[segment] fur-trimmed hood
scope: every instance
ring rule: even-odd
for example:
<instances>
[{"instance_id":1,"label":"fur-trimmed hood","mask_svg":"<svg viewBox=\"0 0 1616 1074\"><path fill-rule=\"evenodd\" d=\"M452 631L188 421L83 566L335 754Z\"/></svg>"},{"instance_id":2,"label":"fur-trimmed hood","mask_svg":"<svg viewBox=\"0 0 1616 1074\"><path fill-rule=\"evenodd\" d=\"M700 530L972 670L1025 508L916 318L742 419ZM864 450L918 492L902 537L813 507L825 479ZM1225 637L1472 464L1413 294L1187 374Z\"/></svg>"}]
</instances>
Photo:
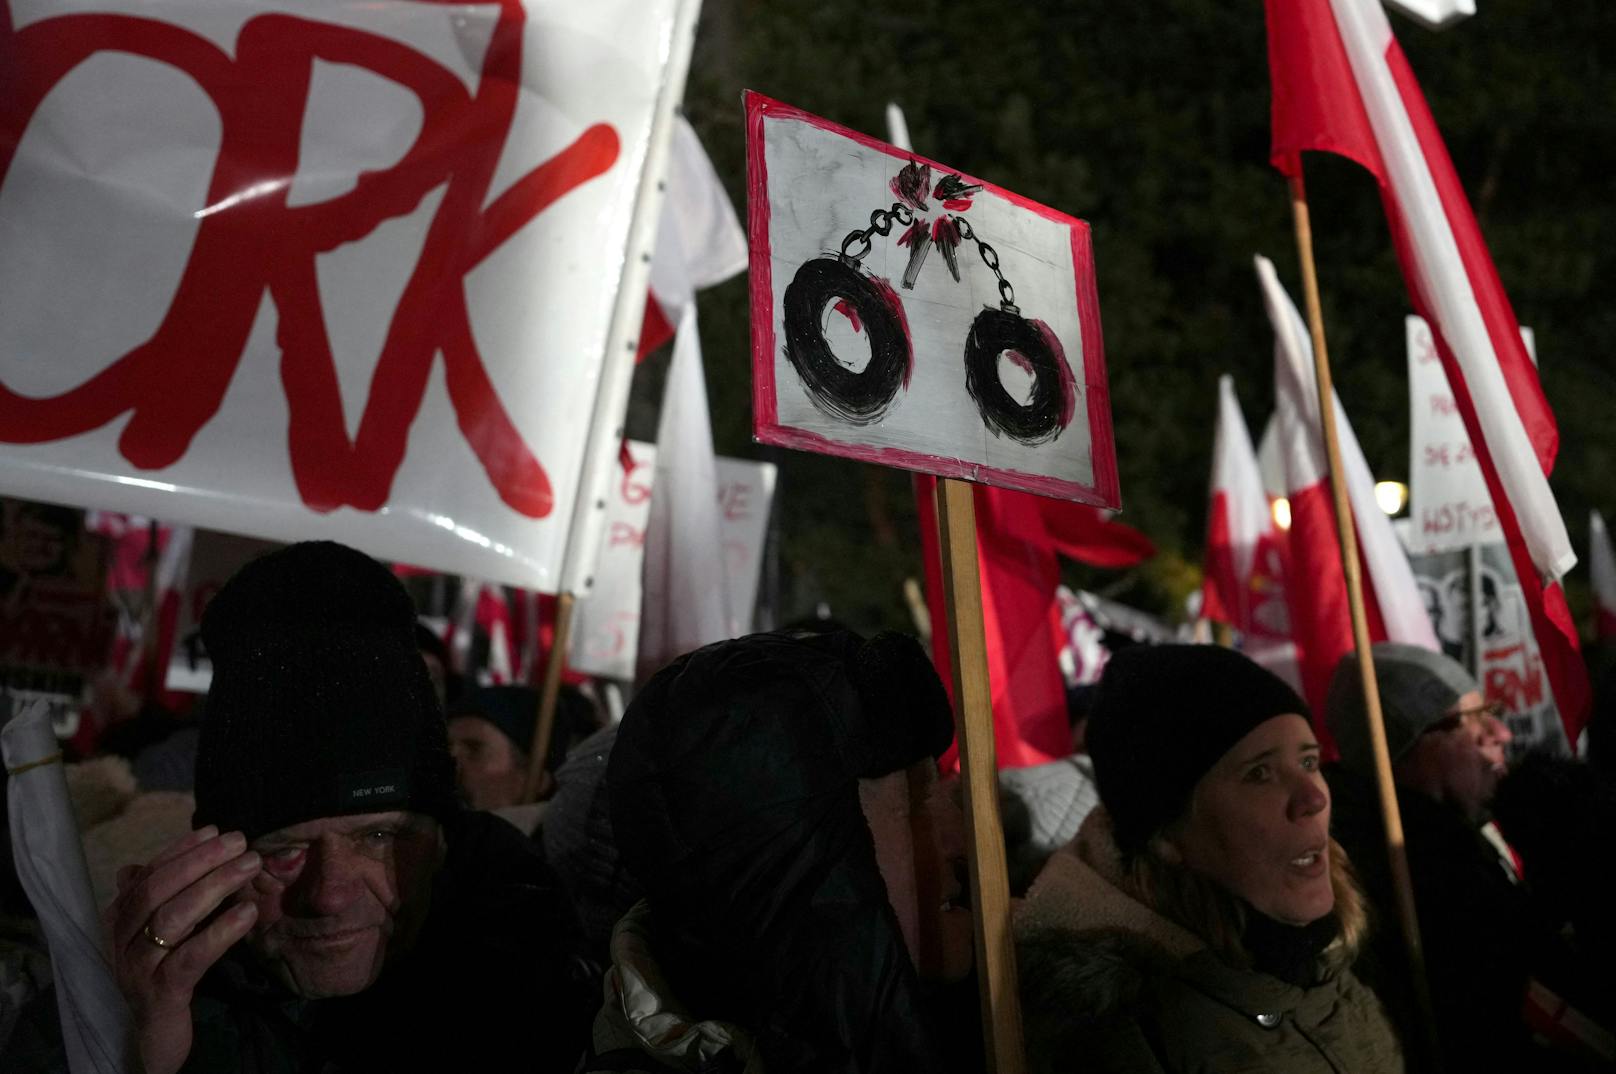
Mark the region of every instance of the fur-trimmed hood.
<instances>
[{"instance_id":1,"label":"fur-trimmed hood","mask_svg":"<svg viewBox=\"0 0 1616 1074\"><path fill-rule=\"evenodd\" d=\"M1297 987L1270 975L1225 964L1201 939L1133 898L1123 886L1121 864L1103 808L1089 816L1073 843L1055 854L1034 884L1016 918L1017 956L1029 1067L1032 1074L1053 1074L1079 1068L1088 1071L1172 1071L1393 1072L1403 1070L1400 1050L1378 1002L1348 971L1312 988Z\"/></svg>"}]
</instances>

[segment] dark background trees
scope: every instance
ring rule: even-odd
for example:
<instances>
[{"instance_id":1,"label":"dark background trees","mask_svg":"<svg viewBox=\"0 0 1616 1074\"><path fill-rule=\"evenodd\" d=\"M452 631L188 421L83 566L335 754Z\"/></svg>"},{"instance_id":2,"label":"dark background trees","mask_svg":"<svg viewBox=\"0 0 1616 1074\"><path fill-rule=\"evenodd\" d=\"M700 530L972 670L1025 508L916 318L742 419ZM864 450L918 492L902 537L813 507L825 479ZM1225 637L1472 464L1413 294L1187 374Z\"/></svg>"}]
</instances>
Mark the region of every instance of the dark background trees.
<instances>
[{"instance_id":1,"label":"dark background trees","mask_svg":"<svg viewBox=\"0 0 1616 1074\"><path fill-rule=\"evenodd\" d=\"M1106 586L1137 605L1169 613L1197 581L1218 374L1232 372L1255 436L1272 408L1272 341L1251 267L1253 253L1268 254L1293 292L1300 288L1284 182L1267 165L1269 96L1262 5L1256 0L1155 0L974 5L918 0L902 5L829 0L812 5L706 0L686 107L737 204L744 207L743 87L757 90L882 137L886 101L902 104L918 151L1083 218L1092 224L1125 512L1162 547L1157 563L1119 579L1072 566L1073 581ZM1616 335L1616 307L1608 298L1616 267L1616 7L1607 0L1482 0L1479 16L1440 34L1392 16L1466 186L1520 320L1536 329L1545 388L1560 421L1562 447L1553 485L1580 551L1590 506L1616 510L1616 437L1610 420L1616 377L1603 347ZM905 624L901 579L919 576L919 545L907 475L751 444L746 284L739 278L703 297L702 328L717 450L725 454L771 458L780 465L780 614L804 614L821 602L858 627ZM1354 166L1315 155L1308 162L1318 259L1338 388L1377 477L1407 479L1409 422L1402 321L1408 306L1372 181ZM637 387L631 430L651 435L661 370L653 364ZM1574 607L1587 608L1584 569L1571 578Z\"/></svg>"}]
</instances>

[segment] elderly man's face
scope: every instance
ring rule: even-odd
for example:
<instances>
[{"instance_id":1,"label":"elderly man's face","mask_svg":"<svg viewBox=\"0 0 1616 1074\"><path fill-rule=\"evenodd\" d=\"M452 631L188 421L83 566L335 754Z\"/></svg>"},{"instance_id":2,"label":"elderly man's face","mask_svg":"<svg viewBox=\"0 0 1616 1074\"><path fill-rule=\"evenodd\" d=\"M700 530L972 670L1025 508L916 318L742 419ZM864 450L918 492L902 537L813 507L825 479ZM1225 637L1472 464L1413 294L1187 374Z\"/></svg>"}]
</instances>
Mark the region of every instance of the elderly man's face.
<instances>
[{"instance_id":1,"label":"elderly man's face","mask_svg":"<svg viewBox=\"0 0 1616 1074\"><path fill-rule=\"evenodd\" d=\"M377 979L387 962L409 949L427 913L433 876L443 857L441 829L433 819L416 813L390 812L364 815L323 818L285 828L257 839L251 846L262 856L264 866L249 890L259 914L247 941L293 992L307 999L360 993Z\"/></svg>"},{"instance_id":2,"label":"elderly man's face","mask_svg":"<svg viewBox=\"0 0 1616 1074\"><path fill-rule=\"evenodd\" d=\"M1426 791L1460 808L1470 820L1480 822L1507 768L1505 748L1513 737L1507 727L1486 704L1479 692L1471 691L1459 698L1443 719L1418 737L1399 767L1415 772Z\"/></svg>"}]
</instances>

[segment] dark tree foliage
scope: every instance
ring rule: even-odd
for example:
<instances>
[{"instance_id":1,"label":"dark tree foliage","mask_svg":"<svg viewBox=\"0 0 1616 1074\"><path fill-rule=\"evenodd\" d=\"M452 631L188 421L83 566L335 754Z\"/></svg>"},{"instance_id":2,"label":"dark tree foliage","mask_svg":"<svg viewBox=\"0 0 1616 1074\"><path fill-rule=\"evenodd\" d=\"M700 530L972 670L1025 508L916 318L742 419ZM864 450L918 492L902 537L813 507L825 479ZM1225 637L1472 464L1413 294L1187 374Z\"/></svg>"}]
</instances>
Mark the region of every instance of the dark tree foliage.
<instances>
[{"instance_id":1,"label":"dark tree foliage","mask_svg":"<svg viewBox=\"0 0 1616 1074\"><path fill-rule=\"evenodd\" d=\"M1232 373L1255 436L1272 408L1272 340L1251 266L1254 252L1271 256L1292 293L1301 292L1285 184L1267 165L1269 101L1262 5L1256 0L1158 0L970 5L919 0L901 6L834 0L812 5L706 0L686 107L738 206L745 206L742 88L754 89L882 137L886 101L903 105L916 149L1092 223L1125 511L1164 551L1157 564L1112 586L1132 602L1166 612L1197 582L1218 374ZM1616 7L1607 0L1482 0L1480 15L1442 34L1393 18L1477 212L1520 321L1536 328L1545 385L1563 437L1554 485L1575 541L1584 542L1588 507L1616 510L1616 440L1609 418L1616 382L1603 346L1616 335L1616 254ZM780 463L781 615L803 614L821 601L854 626L904 625L901 579L919 576L919 545L907 475L751 444L746 282L738 279L703 296L703 334L717 450ZM1312 155L1307 168L1329 341L1339 390L1377 476L1407 478L1409 424L1402 319L1408 306L1372 180L1347 163ZM661 380L653 367L636 393L633 430L650 434ZM1102 573L1073 569L1084 584L1107 584Z\"/></svg>"}]
</instances>

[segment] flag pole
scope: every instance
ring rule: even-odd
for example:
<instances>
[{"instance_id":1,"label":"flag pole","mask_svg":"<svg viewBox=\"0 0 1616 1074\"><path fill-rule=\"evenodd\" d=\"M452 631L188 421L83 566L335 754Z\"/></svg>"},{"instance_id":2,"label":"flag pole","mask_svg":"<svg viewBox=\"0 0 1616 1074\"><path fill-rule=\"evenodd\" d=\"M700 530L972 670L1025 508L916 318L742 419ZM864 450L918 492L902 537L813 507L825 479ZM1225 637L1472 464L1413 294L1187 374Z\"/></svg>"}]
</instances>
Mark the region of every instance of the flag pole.
<instances>
[{"instance_id":1,"label":"flag pole","mask_svg":"<svg viewBox=\"0 0 1616 1074\"><path fill-rule=\"evenodd\" d=\"M998 794L996 752L983 612L973 485L963 480L941 477L934 480L934 515L938 529L961 773L967 828L967 857L972 900L975 955L980 991L986 1061L991 1074L1023 1074L1026 1068L1015 957L1007 863ZM913 151L902 108L890 101L885 109L890 141L899 149Z\"/></svg>"},{"instance_id":2,"label":"flag pole","mask_svg":"<svg viewBox=\"0 0 1616 1074\"><path fill-rule=\"evenodd\" d=\"M543 788L546 762L553 731L562 673L569 644L574 605L574 594L562 591L557 597L555 625L551 647L546 661L533 740L530 745L523 802L536 801Z\"/></svg>"},{"instance_id":3,"label":"flag pole","mask_svg":"<svg viewBox=\"0 0 1616 1074\"><path fill-rule=\"evenodd\" d=\"M1348 593L1352 631L1360 672L1394 893L1408 955L1416 1002L1420 1009L1432 1060L1436 1059L1434 1020L1401 819L1372 656L1354 522L1343 469L1335 417L1334 392L1327 352L1319 288L1313 250L1309 208L1300 168L1288 182L1315 367L1321 416L1342 565Z\"/></svg>"},{"instance_id":4,"label":"flag pole","mask_svg":"<svg viewBox=\"0 0 1616 1074\"><path fill-rule=\"evenodd\" d=\"M973 485L960 479L938 478L936 490L951 669L955 690L956 722L967 825L969 874L972 888L976 962L980 987L988 1069L995 1074L1023 1074L1025 1066L1003 830L1000 818L992 708L979 572Z\"/></svg>"}]
</instances>

